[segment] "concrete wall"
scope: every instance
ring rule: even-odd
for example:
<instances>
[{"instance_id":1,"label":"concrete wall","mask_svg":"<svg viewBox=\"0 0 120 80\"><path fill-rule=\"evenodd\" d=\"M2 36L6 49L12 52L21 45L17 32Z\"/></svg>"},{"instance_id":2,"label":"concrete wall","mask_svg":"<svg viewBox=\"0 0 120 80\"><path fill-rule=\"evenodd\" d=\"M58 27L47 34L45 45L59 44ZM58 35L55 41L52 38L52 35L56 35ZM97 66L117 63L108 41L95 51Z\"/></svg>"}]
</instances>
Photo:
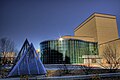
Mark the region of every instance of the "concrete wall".
<instances>
[{"instance_id":1,"label":"concrete wall","mask_svg":"<svg viewBox=\"0 0 120 80\"><path fill-rule=\"evenodd\" d=\"M100 44L99 47L99 53L101 53L100 56L103 57L103 50L104 52L106 47L111 47L109 48L114 51L113 52L114 55L116 50L116 57L119 57L120 59L120 39L115 39L117 40L110 41L106 43ZM103 62L104 62L104 61L103 60Z\"/></svg>"},{"instance_id":2,"label":"concrete wall","mask_svg":"<svg viewBox=\"0 0 120 80\"><path fill-rule=\"evenodd\" d=\"M80 36L93 37L96 43L97 39L97 32L96 27L95 20L94 16L92 16L89 18L75 29L74 32L75 37L76 36Z\"/></svg>"},{"instance_id":3,"label":"concrete wall","mask_svg":"<svg viewBox=\"0 0 120 80\"><path fill-rule=\"evenodd\" d=\"M118 31L116 21L116 17L114 16L98 15L97 14L95 18L96 22L97 36L98 44L104 43L115 39L118 39Z\"/></svg>"}]
</instances>

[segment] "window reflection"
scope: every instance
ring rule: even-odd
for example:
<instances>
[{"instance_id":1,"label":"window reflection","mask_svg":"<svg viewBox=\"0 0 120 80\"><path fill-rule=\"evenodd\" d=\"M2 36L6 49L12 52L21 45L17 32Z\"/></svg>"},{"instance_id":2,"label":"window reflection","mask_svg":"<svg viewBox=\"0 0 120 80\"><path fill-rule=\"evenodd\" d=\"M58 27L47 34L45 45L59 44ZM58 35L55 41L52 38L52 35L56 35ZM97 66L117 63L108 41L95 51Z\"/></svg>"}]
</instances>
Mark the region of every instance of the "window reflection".
<instances>
[{"instance_id":1,"label":"window reflection","mask_svg":"<svg viewBox=\"0 0 120 80\"><path fill-rule=\"evenodd\" d=\"M71 63L72 64L83 63L84 61L82 57L82 55L96 55L98 54L97 43L82 41L83 40L69 39L65 39L60 41L58 40L53 40L45 41L40 43L41 54L41 58L44 64L60 64L64 62L65 62L69 64Z\"/></svg>"}]
</instances>

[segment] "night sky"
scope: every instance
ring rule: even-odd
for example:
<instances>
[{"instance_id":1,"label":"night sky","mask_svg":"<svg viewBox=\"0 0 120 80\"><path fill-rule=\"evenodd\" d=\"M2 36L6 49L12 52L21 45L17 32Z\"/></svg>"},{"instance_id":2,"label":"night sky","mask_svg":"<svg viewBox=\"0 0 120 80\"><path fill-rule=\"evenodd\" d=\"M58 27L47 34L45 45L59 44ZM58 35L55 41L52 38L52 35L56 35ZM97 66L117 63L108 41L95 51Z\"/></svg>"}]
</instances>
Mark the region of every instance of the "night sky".
<instances>
[{"instance_id":1,"label":"night sky","mask_svg":"<svg viewBox=\"0 0 120 80\"><path fill-rule=\"evenodd\" d=\"M119 32L119 36L120 34L120 0L0 0L0 38L5 37L7 37L13 40L17 46L18 50L19 50L23 43L26 38L28 38L29 41L33 43L36 49L39 48L39 44L41 41L48 40L56 39L64 35L74 35L74 29L94 12L110 14L116 15L117 19L117 21Z\"/></svg>"}]
</instances>

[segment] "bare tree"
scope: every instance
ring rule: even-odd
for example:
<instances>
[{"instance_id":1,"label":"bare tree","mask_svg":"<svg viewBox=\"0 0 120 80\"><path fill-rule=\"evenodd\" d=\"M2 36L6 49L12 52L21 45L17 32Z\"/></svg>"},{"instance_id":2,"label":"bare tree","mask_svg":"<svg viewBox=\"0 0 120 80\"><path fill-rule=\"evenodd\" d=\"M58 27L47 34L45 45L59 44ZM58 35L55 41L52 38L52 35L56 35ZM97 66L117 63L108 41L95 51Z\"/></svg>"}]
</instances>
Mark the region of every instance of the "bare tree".
<instances>
[{"instance_id":1,"label":"bare tree","mask_svg":"<svg viewBox=\"0 0 120 80\"><path fill-rule=\"evenodd\" d=\"M106 63L104 64L105 63L100 63L100 64L103 68L108 69L111 71L116 71L120 66L120 55L118 49L117 51L118 47L115 45L106 45L103 51L103 61L104 59Z\"/></svg>"},{"instance_id":2,"label":"bare tree","mask_svg":"<svg viewBox=\"0 0 120 80\"><path fill-rule=\"evenodd\" d=\"M3 69L5 65L10 63L10 61L8 61L8 57L11 57L14 52L15 55L16 48L15 50L15 45L13 41L7 38L1 38L0 41L0 51L1 63L0 61L1 64L0 65L3 66ZM3 70L3 72L4 72L4 71Z\"/></svg>"},{"instance_id":3,"label":"bare tree","mask_svg":"<svg viewBox=\"0 0 120 80\"><path fill-rule=\"evenodd\" d=\"M6 58L8 53L16 52L15 51L15 46L14 42L7 38L1 38L0 41L0 52L3 58L5 58L4 61Z\"/></svg>"}]
</instances>

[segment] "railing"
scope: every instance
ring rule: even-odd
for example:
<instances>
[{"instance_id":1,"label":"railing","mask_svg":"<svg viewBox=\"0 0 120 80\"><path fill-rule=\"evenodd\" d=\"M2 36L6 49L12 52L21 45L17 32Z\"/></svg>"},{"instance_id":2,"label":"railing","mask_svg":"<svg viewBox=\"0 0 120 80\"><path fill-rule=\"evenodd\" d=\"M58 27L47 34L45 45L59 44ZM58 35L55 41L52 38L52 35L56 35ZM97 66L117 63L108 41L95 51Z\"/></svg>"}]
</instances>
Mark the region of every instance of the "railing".
<instances>
[{"instance_id":1,"label":"railing","mask_svg":"<svg viewBox=\"0 0 120 80\"><path fill-rule=\"evenodd\" d=\"M96 78L94 79L108 78L112 78L116 77L120 78L120 72L118 73L111 73L97 74L83 75L69 76L65 76L51 77L45 77L41 76L31 77L27 78L30 80L74 80L78 79L83 80L89 79L93 79ZM15 80L20 80L20 78L5 78L7 79L4 78L4 80ZM25 78L21 78L24 79L25 80ZM3 80L3 79L0 79L1 80Z\"/></svg>"},{"instance_id":2,"label":"railing","mask_svg":"<svg viewBox=\"0 0 120 80\"><path fill-rule=\"evenodd\" d=\"M36 79L42 79L47 80L45 79L50 80L73 80L78 79L83 80L81 79L85 80L83 79L87 80L86 79L98 78L96 79L105 78L118 77L120 78L120 72L118 73L108 73L100 74L96 74L84 75L70 76L66 76L52 77L40 77L42 78L37 77Z\"/></svg>"}]
</instances>

